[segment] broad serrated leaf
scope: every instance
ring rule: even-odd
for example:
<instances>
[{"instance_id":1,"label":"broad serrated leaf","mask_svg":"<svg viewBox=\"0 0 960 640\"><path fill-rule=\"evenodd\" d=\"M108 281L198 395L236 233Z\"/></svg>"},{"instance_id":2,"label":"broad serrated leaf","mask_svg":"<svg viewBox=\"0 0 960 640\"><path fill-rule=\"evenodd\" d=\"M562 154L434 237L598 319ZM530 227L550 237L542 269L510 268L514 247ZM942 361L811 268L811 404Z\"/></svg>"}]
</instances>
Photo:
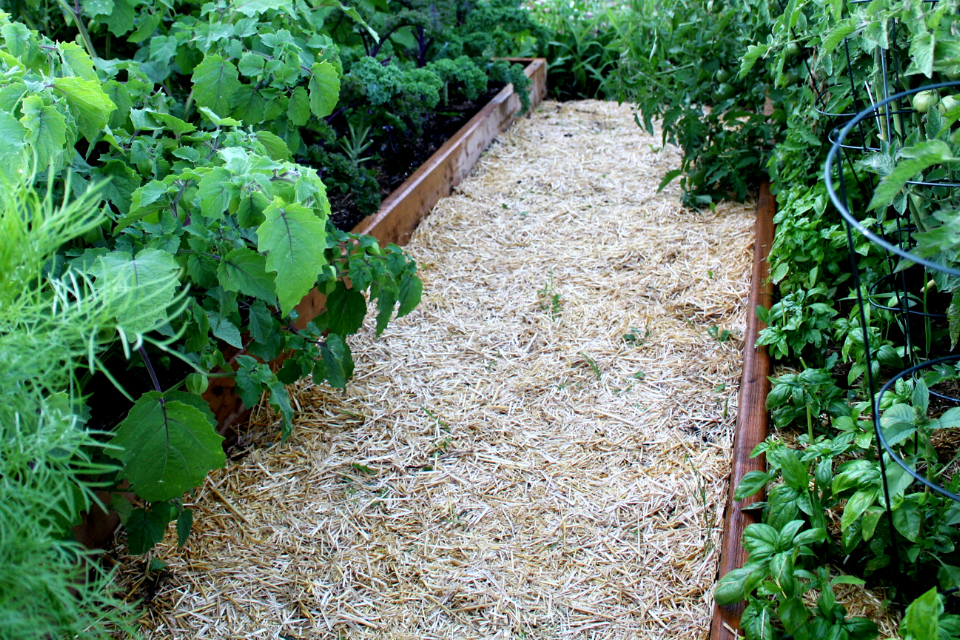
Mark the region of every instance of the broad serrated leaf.
<instances>
[{"instance_id":1,"label":"broad serrated leaf","mask_svg":"<svg viewBox=\"0 0 960 640\"><path fill-rule=\"evenodd\" d=\"M65 149L67 128L65 117L52 106L45 106L42 99L38 96L34 95L24 98L21 104L23 115L19 121L26 130L25 142L36 152L39 167L45 167L62 156Z\"/></svg>"},{"instance_id":2,"label":"broad serrated leaf","mask_svg":"<svg viewBox=\"0 0 960 640\"><path fill-rule=\"evenodd\" d=\"M246 407L251 408L258 404L263 390L263 382L272 376L267 366L256 362L252 357L244 355L236 359L238 366L235 379L237 392Z\"/></svg>"},{"instance_id":3,"label":"broad serrated leaf","mask_svg":"<svg viewBox=\"0 0 960 640\"><path fill-rule=\"evenodd\" d=\"M245 76L250 77L255 77L259 75L263 72L265 64L264 57L253 52L245 52L241 57L238 67L239 72Z\"/></svg>"},{"instance_id":4,"label":"broad serrated leaf","mask_svg":"<svg viewBox=\"0 0 960 640\"><path fill-rule=\"evenodd\" d=\"M102 197L116 206L117 210L123 212L131 211L132 195L140 186L140 178L127 163L117 160L109 160L101 167L94 169L94 174L102 176L106 182L101 191Z\"/></svg>"},{"instance_id":5,"label":"broad serrated leaf","mask_svg":"<svg viewBox=\"0 0 960 640\"><path fill-rule=\"evenodd\" d=\"M25 139L27 135L27 130L12 114L0 111L0 176L5 176L7 180L12 181L20 176L25 164Z\"/></svg>"},{"instance_id":6,"label":"broad serrated leaf","mask_svg":"<svg viewBox=\"0 0 960 640\"><path fill-rule=\"evenodd\" d=\"M294 203L288 204L276 197L269 207L263 211L265 219L258 229L258 248L261 253L267 254L266 269L277 274L275 282L282 313L286 316L313 287L321 270L326 263L324 252L326 245L326 231L324 221L315 215L313 209Z\"/></svg>"},{"instance_id":7,"label":"broad serrated leaf","mask_svg":"<svg viewBox=\"0 0 960 640\"><path fill-rule=\"evenodd\" d=\"M192 510L188 508L184 508L180 513L177 519L177 525L176 525L178 540L178 548L182 548L186 544L193 525L193 514Z\"/></svg>"},{"instance_id":8,"label":"broad serrated leaf","mask_svg":"<svg viewBox=\"0 0 960 640\"><path fill-rule=\"evenodd\" d=\"M340 79L334 66L328 62L320 62L312 66L310 79L308 84L310 109L316 117L323 118L331 115L339 99Z\"/></svg>"},{"instance_id":9,"label":"broad serrated leaf","mask_svg":"<svg viewBox=\"0 0 960 640\"><path fill-rule=\"evenodd\" d=\"M82 5L84 12L93 17L101 15L108 15L112 13L115 5L114 0L82 0Z\"/></svg>"},{"instance_id":10,"label":"broad serrated leaf","mask_svg":"<svg viewBox=\"0 0 960 640\"><path fill-rule=\"evenodd\" d=\"M264 342L274 331L275 325L273 316L263 300L256 300L249 308L248 324L250 332L256 342Z\"/></svg>"},{"instance_id":11,"label":"broad serrated leaf","mask_svg":"<svg viewBox=\"0 0 960 640\"><path fill-rule=\"evenodd\" d=\"M111 33L115 36L119 37L123 36L133 30L135 25L136 12L130 1L126 0L114 0L114 7L110 13L96 17L97 22L106 25Z\"/></svg>"},{"instance_id":12,"label":"broad serrated leaf","mask_svg":"<svg viewBox=\"0 0 960 640\"><path fill-rule=\"evenodd\" d=\"M206 55L203 62L195 68L192 76L194 100L199 107L207 107L217 114L227 114L231 112L234 94L240 89L241 85L237 68L230 62L224 60L220 55Z\"/></svg>"},{"instance_id":13,"label":"broad serrated leaf","mask_svg":"<svg viewBox=\"0 0 960 640\"><path fill-rule=\"evenodd\" d=\"M100 82L96 80L92 81L75 76L54 79L52 83L55 89L65 96L67 102L77 115L77 124L80 131L88 141L93 142L98 138L109 121L110 114L117 108L103 90Z\"/></svg>"},{"instance_id":14,"label":"broad serrated leaf","mask_svg":"<svg viewBox=\"0 0 960 640\"><path fill-rule=\"evenodd\" d=\"M421 300L423 288L421 280L415 274L407 274L401 282L399 290L399 308L397 312L397 318L400 318L412 312L419 304Z\"/></svg>"},{"instance_id":15,"label":"broad serrated leaf","mask_svg":"<svg viewBox=\"0 0 960 640\"><path fill-rule=\"evenodd\" d=\"M268 156L273 160L282 161L288 161L292 160L292 154L284 141L279 137L268 131L258 131L256 134L257 139L265 148Z\"/></svg>"},{"instance_id":16,"label":"broad serrated leaf","mask_svg":"<svg viewBox=\"0 0 960 640\"><path fill-rule=\"evenodd\" d=\"M117 478L129 480L135 493L144 500L157 501L172 499L199 485L210 470L224 467L225 457L222 447L223 438L216 432L214 422L208 414L181 399L192 394L168 394L166 400L160 392L153 391L143 395L118 426L110 444L122 450L108 450L109 454L122 462L123 466Z\"/></svg>"},{"instance_id":17,"label":"broad serrated leaf","mask_svg":"<svg viewBox=\"0 0 960 640\"><path fill-rule=\"evenodd\" d=\"M349 17L361 26L366 29L369 34L374 38L377 43L381 40L377 32L368 24L354 7L341 4L341 10Z\"/></svg>"},{"instance_id":18,"label":"broad serrated leaf","mask_svg":"<svg viewBox=\"0 0 960 640\"><path fill-rule=\"evenodd\" d=\"M103 255L89 268L89 272L106 286L122 291L125 303L118 312L117 321L120 328L129 335L141 335L168 321L168 310L176 295L180 267L172 255L164 251L148 248L142 250L134 257L125 252L116 251Z\"/></svg>"},{"instance_id":19,"label":"broad serrated leaf","mask_svg":"<svg viewBox=\"0 0 960 640\"><path fill-rule=\"evenodd\" d=\"M347 382L352 376L354 369L354 362L348 345L339 335L331 334L321 345L320 351L324 368L323 375L333 388L345 388Z\"/></svg>"},{"instance_id":20,"label":"broad serrated leaf","mask_svg":"<svg viewBox=\"0 0 960 640\"><path fill-rule=\"evenodd\" d=\"M383 289L377 299L377 303L378 313L376 319L376 335L379 337L388 324L391 317L398 298L397 293L391 289Z\"/></svg>"},{"instance_id":21,"label":"broad serrated leaf","mask_svg":"<svg viewBox=\"0 0 960 640\"><path fill-rule=\"evenodd\" d=\"M118 235L122 230L149 214L165 208L169 205L167 196L169 187L161 181L154 180L134 190L130 197L131 199L129 213L118 221L113 231L114 235Z\"/></svg>"},{"instance_id":22,"label":"broad serrated leaf","mask_svg":"<svg viewBox=\"0 0 960 640\"><path fill-rule=\"evenodd\" d=\"M231 252L221 259L219 263L218 272L220 283L226 290L236 292L272 303L276 298L274 278L266 272L266 258L251 249L241 248Z\"/></svg>"},{"instance_id":23,"label":"broad serrated leaf","mask_svg":"<svg viewBox=\"0 0 960 640\"><path fill-rule=\"evenodd\" d=\"M739 74L740 79L745 77L755 65L760 58L765 56L769 50L769 45L762 44L751 45L741 60L741 64Z\"/></svg>"},{"instance_id":24,"label":"broad serrated leaf","mask_svg":"<svg viewBox=\"0 0 960 640\"><path fill-rule=\"evenodd\" d=\"M921 73L929 79L932 75L933 71L934 55L936 40L932 33L927 33L923 34L914 34L911 39L909 52L912 59L912 62L905 75L910 75L916 73Z\"/></svg>"},{"instance_id":25,"label":"broad serrated leaf","mask_svg":"<svg viewBox=\"0 0 960 640\"><path fill-rule=\"evenodd\" d=\"M356 332L361 327L367 311L365 297L359 292L353 289L348 289L341 281L329 295L326 302L326 311L323 317L329 330L334 334L345 336Z\"/></svg>"},{"instance_id":26,"label":"broad serrated leaf","mask_svg":"<svg viewBox=\"0 0 960 640\"><path fill-rule=\"evenodd\" d=\"M269 388L271 392L269 402L273 407L281 412L282 419L281 436L281 441L285 443L292 430L292 420L294 413L288 392L283 383L278 380L274 380L269 383Z\"/></svg>"},{"instance_id":27,"label":"broad serrated leaf","mask_svg":"<svg viewBox=\"0 0 960 640\"><path fill-rule=\"evenodd\" d=\"M222 219L224 214L228 211L231 199L239 193L238 187L232 183L233 173L224 167L215 167L203 175L199 182L196 198L197 203L203 216L210 219Z\"/></svg>"},{"instance_id":28,"label":"broad serrated leaf","mask_svg":"<svg viewBox=\"0 0 960 640\"><path fill-rule=\"evenodd\" d=\"M150 110L149 113L154 119L163 124L177 137L195 132L198 129L194 125L186 122L176 117L166 113Z\"/></svg>"},{"instance_id":29,"label":"broad serrated leaf","mask_svg":"<svg viewBox=\"0 0 960 640\"><path fill-rule=\"evenodd\" d=\"M57 48L63 65L62 70L65 75L69 75L78 76L82 79L99 83L99 79L95 70L93 61L83 47L71 42L59 42Z\"/></svg>"},{"instance_id":30,"label":"broad serrated leaf","mask_svg":"<svg viewBox=\"0 0 960 640\"><path fill-rule=\"evenodd\" d=\"M243 124L240 121L230 117L222 117L209 108L207 107L199 107L198 110L205 119L215 126L239 126Z\"/></svg>"},{"instance_id":31,"label":"broad serrated leaf","mask_svg":"<svg viewBox=\"0 0 960 640\"><path fill-rule=\"evenodd\" d=\"M300 127L306 124L310 116L310 104L307 91L302 87L296 87L293 91L290 97L288 107L288 117L293 125Z\"/></svg>"},{"instance_id":32,"label":"broad serrated leaf","mask_svg":"<svg viewBox=\"0 0 960 640\"><path fill-rule=\"evenodd\" d=\"M232 4L232 8L236 11L246 16L251 17L257 16L271 9L280 10L290 13L293 11L292 3L287 0L239 0Z\"/></svg>"},{"instance_id":33,"label":"broad serrated leaf","mask_svg":"<svg viewBox=\"0 0 960 640\"><path fill-rule=\"evenodd\" d=\"M149 511L139 508L133 510L126 520L125 527L127 534L128 551L134 555L140 555L146 553L162 540L169 521L166 511L153 509Z\"/></svg>"},{"instance_id":34,"label":"broad serrated leaf","mask_svg":"<svg viewBox=\"0 0 960 640\"><path fill-rule=\"evenodd\" d=\"M239 349L243 348L242 336L237 326L227 317L216 311L208 311L206 312L211 329L214 336L224 341L228 344Z\"/></svg>"}]
</instances>

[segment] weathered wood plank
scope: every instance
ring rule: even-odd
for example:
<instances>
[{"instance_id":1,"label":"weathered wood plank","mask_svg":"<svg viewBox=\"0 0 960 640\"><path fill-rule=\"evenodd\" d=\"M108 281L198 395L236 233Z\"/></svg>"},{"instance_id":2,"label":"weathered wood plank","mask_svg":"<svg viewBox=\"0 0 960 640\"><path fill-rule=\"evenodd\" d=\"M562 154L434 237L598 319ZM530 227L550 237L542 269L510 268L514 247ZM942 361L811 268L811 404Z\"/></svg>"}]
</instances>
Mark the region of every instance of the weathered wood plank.
<instances>
[{"instance_id":1,"label":"weathered wood plank","mask_svg":"<svg viewBox=\"0 0 960 640\"><path fill-rule=\"evenodd\" d=\"M773 219L776 209L776 202L770 192L769 183L765 181L761 186L758 202L751 290L749 300L744 351L744 359L739 398L738 418L734 437L732 466L720 558L719 577L743 565L748 555L741 545L743 530L750 524L759 521L757 513L748 509L754 503L766 499L763 491L740 502L733 500L734 491L745 474L754 470L766 471L765 457L750 458L750 451L767 437L768 416L765 405L770 386L771 365L766 346L755 347L757 336L766 325L757 318L754 309L760 304L770 309L772 294L768 258L774 235ZM740 603L735 605L721 606L715 604L709 640L732 640L739 637L740 621L745 604Z\"/></svg>"}]
</instances>

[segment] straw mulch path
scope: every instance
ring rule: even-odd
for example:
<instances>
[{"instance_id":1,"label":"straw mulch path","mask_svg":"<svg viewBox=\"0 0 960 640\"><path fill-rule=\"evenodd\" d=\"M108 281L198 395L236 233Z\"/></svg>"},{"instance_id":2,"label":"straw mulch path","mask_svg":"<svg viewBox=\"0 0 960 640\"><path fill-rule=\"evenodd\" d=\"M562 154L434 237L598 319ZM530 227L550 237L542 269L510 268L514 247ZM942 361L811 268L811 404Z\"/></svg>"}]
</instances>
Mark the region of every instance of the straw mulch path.
<instances>
[{"instance_id":1,"label":"straw mulch path","mask_svg":"<svg viewBox=\"0 0 960 640\"><path fill-rule=\"evenodd\" d=\"M151 597L141 621L152 638L703 638L707 634L739 374L752 249L753 205L721 205L715 213L683 210L676 186L655 193L663 173L679 165L678 153L639 131L627 106L591 101L545 105L494 143L470 178L428 218L407 248L421 266L425 292L422 306L375 339L370 325L352 340L358 371L346 394L305 383L298 390L299 417L291 441L279 447L275 419L263 410L251 426L249 453L210 477L195 500L196 530L184 551L169 542L157 551L169 570L143 578L143 559L126 559L125 580L135 597Z\"/></svg>"}]
</instances>

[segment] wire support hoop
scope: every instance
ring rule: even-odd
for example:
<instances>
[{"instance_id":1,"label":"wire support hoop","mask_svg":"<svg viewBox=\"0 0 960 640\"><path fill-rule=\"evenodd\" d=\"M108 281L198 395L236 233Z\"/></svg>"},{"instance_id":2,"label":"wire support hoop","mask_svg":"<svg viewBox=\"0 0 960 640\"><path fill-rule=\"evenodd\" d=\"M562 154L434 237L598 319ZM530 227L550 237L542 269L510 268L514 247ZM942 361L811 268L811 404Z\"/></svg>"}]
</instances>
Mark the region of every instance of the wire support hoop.
<instances>
[{"instance_id":1,"label":"wire support hoop","mask_svg":"<svg viewBox=\"0 0 960 640\"><path fill-rule=\"evenodd\" d=\"M909 97L921 91L960 87L960 81L953 81L924 86L895 94L860 112L844 126L836 140L832 144L828 154L824 170L824 178L829 197L845 221L860 234L871 242L900 257L938 272L953 276L960 277L960 268L944 265L914 254L907 250L884 239L865 225L852 214L847 204L846 184L844 178L843 164L839 157L847 136L860 123L870 118L880 117L880 111L892 103ZM955 183L930 183L922 181L914 181L909 184L943 187L951 187ZM834 172L838 172L839 184L834 184ZM884 112L884 118L893 114Z\"/></svg>"}]
</instances>

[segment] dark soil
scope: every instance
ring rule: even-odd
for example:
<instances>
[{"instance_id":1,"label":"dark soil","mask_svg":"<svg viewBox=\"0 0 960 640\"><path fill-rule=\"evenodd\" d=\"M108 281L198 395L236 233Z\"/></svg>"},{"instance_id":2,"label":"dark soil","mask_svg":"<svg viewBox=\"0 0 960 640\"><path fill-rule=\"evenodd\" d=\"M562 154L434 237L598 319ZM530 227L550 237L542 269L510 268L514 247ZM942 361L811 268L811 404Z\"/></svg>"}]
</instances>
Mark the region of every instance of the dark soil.
<instances>
[{"instance_id":1,"label":"dark soil","mask_svg":"<svg viewBox=\"0 0 960 640\"><path fill-rule=\"evenodd\" d=\"M383 143L378 153L362 166L376 172L376 179L380 189L380 201L387 197L423 164L448 140L505 87L502 83L491 83L488 91L476 100L451 104L427 115L423 123L423 131L419 137L409 136L405 137L391 136ZM330 191L329 195L331 207L331 221L339 230L350 231L367 215L357 209L350 194Z\"/></svg>"}]
</instances>

